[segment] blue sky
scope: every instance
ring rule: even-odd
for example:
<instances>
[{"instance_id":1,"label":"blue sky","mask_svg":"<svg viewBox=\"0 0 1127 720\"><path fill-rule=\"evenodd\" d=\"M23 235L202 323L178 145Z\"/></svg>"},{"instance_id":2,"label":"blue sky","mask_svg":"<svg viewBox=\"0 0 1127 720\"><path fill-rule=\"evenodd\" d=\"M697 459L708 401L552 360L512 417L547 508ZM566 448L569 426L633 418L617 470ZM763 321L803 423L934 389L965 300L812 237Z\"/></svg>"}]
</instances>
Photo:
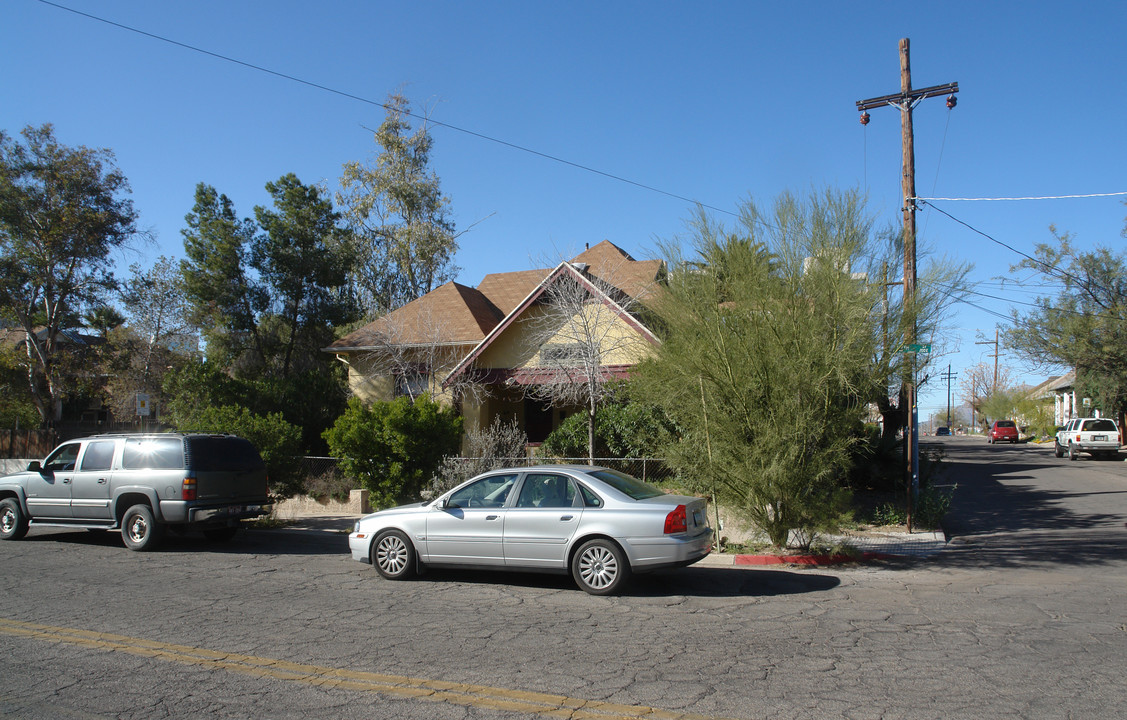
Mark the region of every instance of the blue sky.
<instances>
[{"instance_id":1,"label":"blue sky","mask_svg":"<svg viewBox=\"0 0 1127 720\"><path fill-rule=\"evenodd\" d=\"M900 117L892 108L874 110L867 129L859 124L855 101L899 91L898 40L910 37L914 87L959 82L958 107L949 113L941 97L923 101L914 112L918 195L925 197L1037 197L1126 192L1127 8L1116 2L773 3L757 2L373 2L58 0L66 7L368 100L351 99L112 26L35 0L6 0L0 9L0 127L9 133L50 121L64 144L111 148L130 182L142 225L156 232L157 243L121 258L121 265L183 254L180 233L197 182L207 182L232 198L243 217L268 200L263 185L288 172L335 189L342 164L374 153L371 132L385 116L378 104L398 89L437 121L657 189L650 190L458 131L435 126L432 162L463 234L457 260L462 284L476 285L487 272L528 269L607 238L639 258L655 256L658 241L683 234L692 199L716 209L722 221L747 197L768 205L782 190L862 187L880 226L900 220ZM973 264L981 295L953 308L945 331L932 340L936 376L951 364L957 390L968 365L988 361L998 316L1031 300L1036 291L997 283L1021 256L932 210L917 216L922 250ZM1024 253L1051 239L1049 225L1072 234L1082 249L1101 245L1120 251L1126 210L1121 197L1047 201L935 203L956 218ZM946 386L935 377L921 391L921 418L946 404ZM1046 375L1003 353L1016 379L1038 382Z\"/></svg>"}]
</instances>

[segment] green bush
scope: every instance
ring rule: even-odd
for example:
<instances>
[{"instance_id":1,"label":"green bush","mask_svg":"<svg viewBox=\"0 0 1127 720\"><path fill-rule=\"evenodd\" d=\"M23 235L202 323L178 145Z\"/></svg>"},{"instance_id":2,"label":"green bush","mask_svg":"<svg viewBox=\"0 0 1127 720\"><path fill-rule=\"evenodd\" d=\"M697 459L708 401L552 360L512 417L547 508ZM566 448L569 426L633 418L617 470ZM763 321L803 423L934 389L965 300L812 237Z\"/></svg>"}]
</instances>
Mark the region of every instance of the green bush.
<instances>
[{"instance_id":1,"label":"green bush","mask_svg":"<svg viewBox=\"0 0 1127 720\"><path fill-rule=\"evenodd\" d=\"M200 409L187 416L178 417L177 428L180 432L228 433L238 435L252 442L259 451L266 465L270 478L270 489L273 494L283 497L290 497L302 491L298 460L301 444L301 433L299 428L285 421L280 414L257 415L242 407L228 405Z\"/></svg>"},{"instance_id":2,"label":"green bush","mask_svg":"<svg viewBox=\"0 0 1127 720\"><path fill-rule=\"evenodd\" d=\"M418 499L426 482L430 480L445 456L456 453L461 440L462 420L452 409L440 405L424 395L412 402L404 396L390 402L375 402L369 408L356 398L351 399L345 412L324 434L330 453L339 458L345 472L370 490L372 505L385 507Z\"/></svg>"},{"instance_id":3,"label":"green bush","mask_svg":"<svg viewBox=\"0 0 1127 720\"><path fill-rule=\"evenodd\" d=\"M598 408L595 421L595 456L603 458L653 457L658 451L675 433L675 428L671 420L659 408L641 403L614 403ZM587 454L587 428L586 415L581 412L567 417L545 440L538 453L545 457L572 458L585 458Z\"/></svg>"}]
</instances>

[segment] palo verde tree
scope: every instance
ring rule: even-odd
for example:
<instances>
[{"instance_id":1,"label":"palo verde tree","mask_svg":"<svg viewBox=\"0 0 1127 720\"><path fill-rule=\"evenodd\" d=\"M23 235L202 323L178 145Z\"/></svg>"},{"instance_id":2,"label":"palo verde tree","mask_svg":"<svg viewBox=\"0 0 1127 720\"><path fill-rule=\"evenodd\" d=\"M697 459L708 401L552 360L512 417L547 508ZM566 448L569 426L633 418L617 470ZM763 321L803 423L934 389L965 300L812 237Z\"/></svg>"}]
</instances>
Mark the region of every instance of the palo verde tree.
<instances>
[{"instance_id":1,"label":"palo verde tree","mask_svg":"<svg viewBox=\"0 0 1127 720\"><path fill-rule=\"evenodd\" d=\"M750 201L743 209L739 231L731 233L702 215L696 222L687 257L677 244L665 249L671 265L667 290L656 307L662 319L661 343L652 358L640 364L632 383L632 395L661 407L683 432L668 449L667 458L686 478L697 478L703 490L761 528L775 545L785 546L792 530L808 544L817 532L835 528L847 503L843 482L872 391L890 372L888 365L875 365L882 356L883 287L871 282L874 253L872 224L857 193L827 191L803 200L784 193L767 215Z\"/></svg>"},{"instance_id":2,"label":"palo verde tree","mask_svg":"<svg viewBox=\"0 0 1127 720\"><path fill-rule=\"evenodd\" d=\"M449 198L442 194L438 176L428 167L433 142L425 120L413 132L409 120L413 116L408 99L397 93L389 97L386 105L387 115L375 134L375 141L381 150L370 163L350 162L344 165L337 199L356 238L353 276L361 296L360 300L370 315L381 315L423 295L454 277L458 271L453 262L457 246L454 224L449 217Z\"/></svg>"},{"instance_id":3,"label":"palo verde tree","mask_svg":"<svg viewBox=\"0 0 1127 720\"><path fill-rule=\"evenodd\" d=\"M1078 252L1067 234L1059 234L1051 227L1056 243L1038 245L1033 258L1022 261L1016 268L1032 270L1044 280L1052 282L1061 288L1056 297L1044 296L1037 299L1035 309L1024 313L1014 311L1014 328L1006 333L1007 346L1018 351L1031 361L1042 366L1075 368L1077 393L1092 399L1107 414L1115 414L1121 418L1127 407L1127 255L1101 247L1089 252Z\"/></svg>"},{"instance_id":4,"label":"palo verde tree","mask_svg":"<svg viewBox=\"0 0 1127 720\"><path fill-rule=\"evenodd\" d=\"M114 251L137 235L136 216L131 201L123 196L130 191L125 176L115 167L111 150L64 146L56 140L52 124L23 129L21 142L0 131L0 304L25 333L27 386L42 423L54 419L58 404L67 394L69 373L59 344L64 329L78 327L84 311L104 304L104 298L115 286L111 265Z\"/></svg>"}]
</instances>

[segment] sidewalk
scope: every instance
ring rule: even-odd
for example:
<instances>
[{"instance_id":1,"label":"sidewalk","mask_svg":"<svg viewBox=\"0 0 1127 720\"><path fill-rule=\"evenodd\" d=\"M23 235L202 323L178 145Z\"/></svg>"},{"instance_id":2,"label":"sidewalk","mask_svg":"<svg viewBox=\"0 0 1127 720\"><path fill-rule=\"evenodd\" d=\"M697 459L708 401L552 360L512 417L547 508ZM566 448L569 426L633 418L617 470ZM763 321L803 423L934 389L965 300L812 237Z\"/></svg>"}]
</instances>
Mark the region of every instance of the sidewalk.
<instances>
[{"instance_id":1,"label":"sidewalk","mask_svg":"<svg viewBox=\"0 0 1127 720\"><path fill-rule=\"evenodd\" d=\"M925 559L936 555L946 547L946 539L943 532L890 533L869 533L864 535L832 536L823 539L834 544L848 544L857 550L857 555L837 556L712 553L701 561L700 565L719 567L782 565L802 565L819 566L893 558L906 558ZM351 530L359 516L329 515L294 516L284 525L269 531L294 532L312 532L341 535L343 547L344 538Z\"/></svg>"}]
</instances>

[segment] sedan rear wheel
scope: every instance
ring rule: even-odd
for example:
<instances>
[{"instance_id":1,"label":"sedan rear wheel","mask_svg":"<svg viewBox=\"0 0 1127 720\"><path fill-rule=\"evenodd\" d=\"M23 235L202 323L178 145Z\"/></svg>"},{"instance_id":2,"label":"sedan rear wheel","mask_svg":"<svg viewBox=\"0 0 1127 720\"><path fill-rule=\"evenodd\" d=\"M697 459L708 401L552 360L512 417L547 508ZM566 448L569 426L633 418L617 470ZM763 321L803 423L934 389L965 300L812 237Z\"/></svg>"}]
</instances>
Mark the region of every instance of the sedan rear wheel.
<instances>
[{"instance_id":1,"label":"sedan rear wheel","mask_svg":"<svg viewBox=\"0 0 1127 720\"><path fill-rule=\"evenodd\" d=\"M379 534L373 544L371 552L372 564L383 578L395 580L408 578L415 573L415 553L409 539L402 532L395 530L388 530Z\"/></svg>"},{"instance_id":2,"label":"sedan rear wheel","mask_svg":"<svg viewBox=\"0 0 1127 720\"><path fill-rule=\"evenodd\" d=\"M583 544L573 557L571 570L575 582L586 592L596 595L607 595L615 593L626 583L630 575L630 567L625 555L616 543L602 539L593 539Z\"/></svg>"}]
</instances>

